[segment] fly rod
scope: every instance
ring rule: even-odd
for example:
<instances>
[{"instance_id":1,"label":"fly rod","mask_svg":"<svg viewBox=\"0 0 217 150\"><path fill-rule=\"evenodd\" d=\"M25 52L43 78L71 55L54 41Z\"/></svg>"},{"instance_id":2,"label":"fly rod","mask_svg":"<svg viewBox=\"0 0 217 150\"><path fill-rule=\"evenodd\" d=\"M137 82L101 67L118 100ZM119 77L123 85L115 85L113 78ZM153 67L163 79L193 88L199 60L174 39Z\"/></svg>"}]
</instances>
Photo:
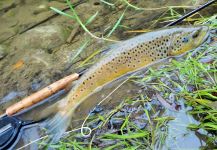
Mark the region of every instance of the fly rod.
<instances>
[{"instance_id":1,"label":"fly rod","mask_svg":"<svg viewBox=\"0 0 217 150\"><path fill-rule=\"evenodd\" d=\"M213 0L211 1L210 1L197 8L190 12L184 15L178 19L173 22L170 23L165 26L166 27L175 25L180 22L192 15L207 7L216 2L217 2L217 0Z\"/></svg>"}]
</instances>

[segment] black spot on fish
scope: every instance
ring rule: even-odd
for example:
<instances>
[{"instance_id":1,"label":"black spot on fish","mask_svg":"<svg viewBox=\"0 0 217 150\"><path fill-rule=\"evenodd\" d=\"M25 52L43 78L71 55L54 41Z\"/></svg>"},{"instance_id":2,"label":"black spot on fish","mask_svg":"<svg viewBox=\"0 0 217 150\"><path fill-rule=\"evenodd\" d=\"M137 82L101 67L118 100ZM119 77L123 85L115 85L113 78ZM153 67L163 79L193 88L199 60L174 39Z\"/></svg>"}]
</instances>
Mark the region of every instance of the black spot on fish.
<instances>
[{"instance_id":1,"label":"black spot on fish","mask_svg":"<svg viewBox=\"0 0 217 150\"><path fill-rule=\"evenodd\" d=\"M182 41L183 43L187 43L189 40L187 37L183 37Z\"/></svg>"}]
</instances>

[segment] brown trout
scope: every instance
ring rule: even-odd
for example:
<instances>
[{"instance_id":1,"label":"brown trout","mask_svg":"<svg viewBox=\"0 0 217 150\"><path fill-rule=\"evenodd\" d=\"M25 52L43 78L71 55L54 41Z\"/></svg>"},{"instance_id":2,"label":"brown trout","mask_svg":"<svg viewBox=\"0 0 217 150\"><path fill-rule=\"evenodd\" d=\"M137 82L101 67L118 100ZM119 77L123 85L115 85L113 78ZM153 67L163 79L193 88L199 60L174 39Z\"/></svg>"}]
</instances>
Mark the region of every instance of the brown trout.
<instances>
[{"instance_id":1,"label":"brown trout","mask_svg":"<svg viewBox=\"0 0 217 150\"><path fill-rule=\"evenodd\" d=\"M119 43L104 57L97 63L92 66L77 82L65 99L59 103L58 110L57 114L47 123L46 127L51 134L54 134L53 138L56 140L63 134L69 125L75 109L93 93L109 83L129 73L134 72L143 68L159 60L173 56L177 56L195 48L202 44L207 38L209 34L209 28L205 26L195 26L191 27L183 26L175 27L164 29L142 34L133 38Z\"/></svg>"}]
</instances>

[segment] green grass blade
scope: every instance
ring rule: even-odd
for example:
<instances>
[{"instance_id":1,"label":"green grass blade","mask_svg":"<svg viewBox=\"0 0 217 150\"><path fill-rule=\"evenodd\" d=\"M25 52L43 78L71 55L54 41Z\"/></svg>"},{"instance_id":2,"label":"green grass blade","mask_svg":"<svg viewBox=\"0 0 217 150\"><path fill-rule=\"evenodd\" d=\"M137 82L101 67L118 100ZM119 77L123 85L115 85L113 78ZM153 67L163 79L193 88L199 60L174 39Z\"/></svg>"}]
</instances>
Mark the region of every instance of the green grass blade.
<instances>
[{"instance_id":1,"label":"green grass blade","mask_svg":"<svg viewBox=\"0 0 217 150\"><path fill-rule=\"evenodd\" d=\"M91 36L94 38L99 39L101 39L109 41L114 41L117 42L114 40L104 38L100 38L91 33L86 27L84 23L83 25L83 23L80 19L73 7L73 6L69 0L66 0L67 4L70 8L70 9L72 12L77 22L78 22L85 32L86 32Z\"/></svg>"},{"instance_id":2,"label":"green grass blade","mask_svg":"<svg viewBox=\"0 0 217 150\"><path fill-rule=\"evenodd\" d=\"M117 28L120 24L124 16L125 12L127 9L128 8L126 8L116 23L112 29L108 34L107 37L110 37L111 35Z\"/></svg>"},{"instance_id":3,"label":"green grass blade","mask_svg":"<svg viewBox=\"0 0 217 150\"><path fill-rule=\"evenodd\" d=\"M84 49L85 49L89 42L89 40L85 42L78 50L76 54L72 57L71 62L73 62Z\"/></svg>"},{"instance_id":4,"label":"green grass blade","mask_svg":"<svg viewBox=\"0 0 217 150\"><path fill-rule=\"evenodd\" d=\"M95 18L98 14L98 11L88 19L85 24L86 25L90 24Z\"/></svg>"},{"instance_id":5,"label":"green grass blade","mask_svg":"<svg viewBox=\"0 0 217 150\"><path fill-rule=\"evenodd\" d=\"M122 135L112 134L107 134L103 136L104 138L115 139L124 139L122 140L127 139L131 139L145 137L150 133L146 132L142 132L140 133L126 134Z\"/></svg>"},{"instance_id":6,"label":"green grass blade","mask_svg":"<svg viewBox=\"0 0 217 150\"><path fill-rule=\"evenodd\" d=\"M74 19L75 19L75 17L64 12L56 8L52 7L50 7L50 9L61 15Z\"/></svg>"},{"instance_id":7,"label":"green grass blade","mask_svg":"<svg viewBox=\"0 0 217 150\"><path fill-rule=\"evenodd\" d=\"M95 52L93 53L83 61L79 64L79 67L83 67L85 65L95 56L101 52L101 50L95 50L97 51L93 51Z\"/></svg>"},{"instance_id":8,"label":"green grass blade","mask_svg":"<svg viewBox=\"0 0 217 150\"><path fill-rule=\"evenodd\" d=\"M99 0L102 2L110 6L114 6L115 5L104 0Z\"/></svg>"},{"instance_id":9,"label":"green grass blade","mask_svg":"<svg viewBox=\"0 0 217 150\"><path fill-rule=\"evenodd\" d=\"M123 0L128 6L133 8L137 10L145 10L142 8L140 8L131 4L126 0Z\"/></svg>"}]
</instances>

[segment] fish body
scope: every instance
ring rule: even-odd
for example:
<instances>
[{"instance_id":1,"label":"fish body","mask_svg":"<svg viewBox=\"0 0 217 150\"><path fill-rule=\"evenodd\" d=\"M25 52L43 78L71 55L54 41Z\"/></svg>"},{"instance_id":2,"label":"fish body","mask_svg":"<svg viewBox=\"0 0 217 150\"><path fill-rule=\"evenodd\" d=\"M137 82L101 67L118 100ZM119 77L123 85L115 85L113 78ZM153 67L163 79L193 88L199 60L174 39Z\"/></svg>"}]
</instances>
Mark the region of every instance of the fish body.
<instances>
[{"instance_id":1,"label":"fish body","mask_svg":"<svg viewBox=\"0 0 217 150\"><path fill-rule=\"evenodd\" d=\"M48 124L47 128L53 133L60 135L53 138L58 139L61 135L66 130L69 125L70 119L73 115L73 111L89 96L107 84L129 73L134 72L151 64L159 60L173 56L177 56L197 47L205 41L208 35L209 28L205 26L196 26L194 27L174 27L151 32L140 35L128 40L119 43L104 57L100 61L95 64L78 80L66 99L59 104L59 110L57 114L51 120Z\"/></svg>"}]
</instances>

